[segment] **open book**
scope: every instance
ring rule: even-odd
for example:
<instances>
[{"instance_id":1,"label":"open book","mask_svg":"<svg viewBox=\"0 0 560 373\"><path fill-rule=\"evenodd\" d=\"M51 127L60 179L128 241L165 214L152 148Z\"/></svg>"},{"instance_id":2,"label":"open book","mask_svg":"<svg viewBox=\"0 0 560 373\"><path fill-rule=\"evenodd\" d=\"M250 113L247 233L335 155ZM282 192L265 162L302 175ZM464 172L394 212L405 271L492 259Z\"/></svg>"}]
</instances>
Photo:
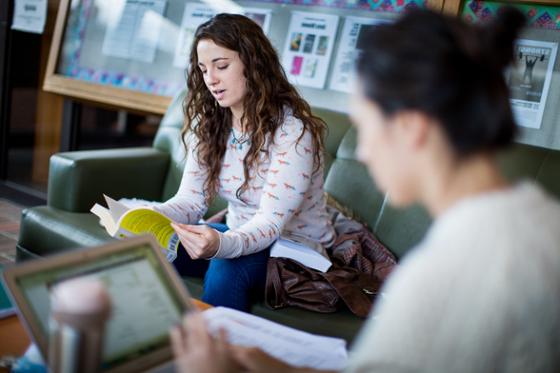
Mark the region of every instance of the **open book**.
<instances>
[{"instance_id":1,"label":"open book","mask_svg":"<svg viewBox=\"0 0 560 373\"><path fill-rule=\"evenodd\" d=\"M315 269L322 272L326 272L330 268L332 264L329 259L322 255L318 250L322 249L316 246L320 243L318 243L307 241L302 239L297 241L285 238L280 238L271 246L270 257L285 257L296 261L307 267Z\"/></svg>"},{"instance_id":2,"label":"open book","mask_svg":"<svg viewBox=\"0 0 560 373\"><path fill-rule=\"evenodd\" d=\"M216 335L220 329L226 330L228 341L233 344L248 347L258 347L269 354L289 364L299 367L306 367L324 370L342 371L346 367L348 358L347 354L346 343L343 339L316 335L308 333L273 322L254 315L223 307L214 307L202 312L212 334Z\"/></svg>"},{"instance_id":3,"label":"open book","mask_svg":"<svg viewBox=\"0 0 560 373\"><path fill-rule=\"evenodd\" d=\"M90 210L94 214L99 217L100 223L112 237L118 238L122 238L134 236L142 234L150 234L154 236L167 260L171 262L176 258L179 241L179 237L171 226L171 220L164 215L148 207L137 207L131 208L105 195L104 196L108 209L96 203Z\"/></svg>"}]
</instances>

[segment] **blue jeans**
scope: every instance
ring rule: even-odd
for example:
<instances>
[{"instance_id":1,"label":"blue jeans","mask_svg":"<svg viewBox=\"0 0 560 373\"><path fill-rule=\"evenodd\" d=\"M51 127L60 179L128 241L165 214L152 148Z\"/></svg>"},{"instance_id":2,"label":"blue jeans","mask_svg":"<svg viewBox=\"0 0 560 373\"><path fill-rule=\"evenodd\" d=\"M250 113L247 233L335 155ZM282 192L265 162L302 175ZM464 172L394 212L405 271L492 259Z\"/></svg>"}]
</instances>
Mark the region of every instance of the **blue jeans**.
<instances>
[{"instance_id":1,"label":"blue jeans","mask_svg":"<svg viewBox=\"0 0 560 373\"><path fill-rule=\"evenodd\" d=\"M178 249L178 256L173 263L180 275L204 278L204 290L202 300L214 306L224 306L244 311L248 311L253 300L263 298L266 279L267 266L270 250L269 248L256 253L232 259L207 259L192 260L182 245ZM226 232L229 228L224 224L210 223L209 226L221 232Z\"/></svg>"}]
</instances>

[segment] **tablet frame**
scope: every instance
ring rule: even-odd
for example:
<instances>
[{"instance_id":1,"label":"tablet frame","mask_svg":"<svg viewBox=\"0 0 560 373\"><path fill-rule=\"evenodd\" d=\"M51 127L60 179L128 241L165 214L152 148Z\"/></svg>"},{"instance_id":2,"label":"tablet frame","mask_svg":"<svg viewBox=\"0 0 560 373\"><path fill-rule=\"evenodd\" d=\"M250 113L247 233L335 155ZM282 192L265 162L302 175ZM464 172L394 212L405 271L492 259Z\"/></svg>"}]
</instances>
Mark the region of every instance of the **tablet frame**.
<instances>
[{"instance_id":1,"label":"tablet frame","mask_svg":"<svg viewBox=\"0 0 560 373\"><path fill-rule=\"evenodd\" d=\"M112 242L101 246L50 256L44 259L31 261L5 269L3 275L13 303L17 306L18 315L32 339L36 343L46 363L48 359L48 335L44 334L39 321L35 316L32 308L17 283L19 278L43 271L50 271L65 267L83 264L117 253L130 250L143 245L150 246L163 270L164 277L177 297L182 308L181 313L197 309L192 302L187 289L173 267L165 258L158 248L159 247L153 237L149 235L145 235ZM173 357L170 343L162 347L119 365L102 371L109 373L122 373L135 372L148 369L169 361Z\"/></svg>"}]
</instances>

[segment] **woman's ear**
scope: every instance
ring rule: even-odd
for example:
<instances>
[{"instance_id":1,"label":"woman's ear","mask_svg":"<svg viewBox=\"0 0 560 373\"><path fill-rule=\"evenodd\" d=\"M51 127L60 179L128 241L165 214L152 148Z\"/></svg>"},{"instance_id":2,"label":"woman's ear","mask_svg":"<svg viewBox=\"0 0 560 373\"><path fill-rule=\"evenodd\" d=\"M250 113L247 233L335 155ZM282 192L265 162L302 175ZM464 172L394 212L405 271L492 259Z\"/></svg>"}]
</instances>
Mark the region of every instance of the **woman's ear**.
<instances>
[{"instance_id":1,"label":"woman's ear","mask_svg":"<svg viewBox=\"0 0 560 373\"><path fill-rule=\"evenodd\" d=\"M405 146L410 148L412 150L417 150L426 144L429 135L431 119L424 114L420 112L412 110L405 111L402 111L394 115L392 119L393 121L392 126L394 129L394 135L399 137L399 141Z\"/></svg>"}]
</instances>

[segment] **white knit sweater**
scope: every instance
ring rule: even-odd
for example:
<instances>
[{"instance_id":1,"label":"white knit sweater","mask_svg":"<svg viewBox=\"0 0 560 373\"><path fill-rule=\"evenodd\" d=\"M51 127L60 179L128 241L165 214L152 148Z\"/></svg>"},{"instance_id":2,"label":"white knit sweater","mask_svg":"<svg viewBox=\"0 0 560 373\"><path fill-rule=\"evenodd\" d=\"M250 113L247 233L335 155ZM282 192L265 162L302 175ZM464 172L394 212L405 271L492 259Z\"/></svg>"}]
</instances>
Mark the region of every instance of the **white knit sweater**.
<instances>
[{"instance_id":1,"label":"white knit sweater","mask_svg":"<svg viewBox=\"0 0 560 373\"><path fill-rule=\"evenodd\" d=\"M351 356L350 372L560 372L560 205L534 184L524 183L503 191L490 193L462 200L438 218L421 244L409 254L391 276L384 289L385 295L375 306L373 317L368 321Z\"/></svg>"}]
</instances>

